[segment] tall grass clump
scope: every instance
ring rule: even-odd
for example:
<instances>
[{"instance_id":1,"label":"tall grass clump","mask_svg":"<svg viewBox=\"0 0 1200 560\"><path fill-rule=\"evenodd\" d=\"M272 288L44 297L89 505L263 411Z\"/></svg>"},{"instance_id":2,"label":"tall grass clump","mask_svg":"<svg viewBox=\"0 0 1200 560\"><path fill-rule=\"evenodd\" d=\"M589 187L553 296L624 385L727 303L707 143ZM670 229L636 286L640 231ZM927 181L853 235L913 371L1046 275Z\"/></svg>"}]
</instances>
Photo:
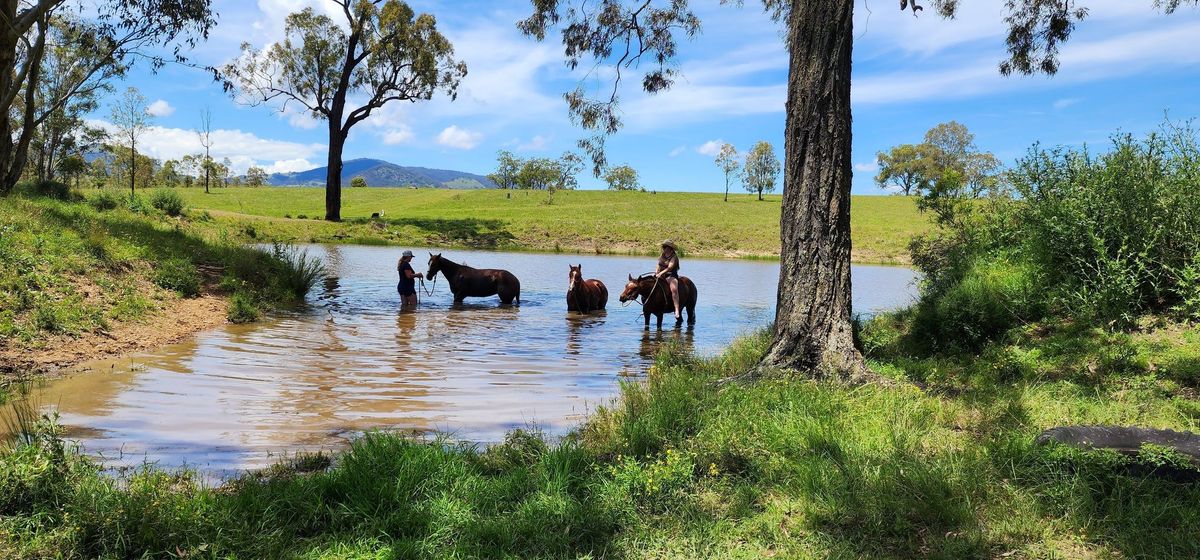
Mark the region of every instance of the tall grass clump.
<instances>
[{"instance_id":1,"label":"tall grass clump","mask_svg":"<svg viewBox=\"0 0 1200 560\"><path fill-rule=\"evenodd\" d=\"M105 189L100 191L88 201L96 210L106 211L118 208L121 204L121 198L109 190Z\"/></svg>"},{"instance_id":2,"label":"tall grass clump","mask_svg":"<svg viewBox=\"0 0 1200 560\"><path fill-rule=\"evenodd\" d=\"M326 274L326 270L320 258L310 255L307 249L299 249L294 246L280 243L273 243L268 253L277 264L274 272L273 285L283 293L301 302L307 294Z\"/></svg>"}]
</instances>

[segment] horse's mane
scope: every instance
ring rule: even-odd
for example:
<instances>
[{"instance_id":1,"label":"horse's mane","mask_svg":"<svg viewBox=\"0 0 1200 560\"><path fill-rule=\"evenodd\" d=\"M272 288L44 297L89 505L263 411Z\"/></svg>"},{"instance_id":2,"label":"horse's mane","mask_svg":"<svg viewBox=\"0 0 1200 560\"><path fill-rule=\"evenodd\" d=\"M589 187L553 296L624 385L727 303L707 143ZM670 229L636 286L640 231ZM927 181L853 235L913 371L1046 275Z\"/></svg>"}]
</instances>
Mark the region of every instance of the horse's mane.
<instances>
[{"instance_id":1,"label":"horse's mane","mask_svg":"<svg viewBox=\"0 0 1200 560\"><path fill-rule=\"evenodd\" d=\"M440 255L437 255L436 258L443 263L443 266L448 263L450 265L457 268L464 268L472 270L476 270L474 268L468 265L464 262L460 263L453 261Z\"/></svg>"}]
</instances>

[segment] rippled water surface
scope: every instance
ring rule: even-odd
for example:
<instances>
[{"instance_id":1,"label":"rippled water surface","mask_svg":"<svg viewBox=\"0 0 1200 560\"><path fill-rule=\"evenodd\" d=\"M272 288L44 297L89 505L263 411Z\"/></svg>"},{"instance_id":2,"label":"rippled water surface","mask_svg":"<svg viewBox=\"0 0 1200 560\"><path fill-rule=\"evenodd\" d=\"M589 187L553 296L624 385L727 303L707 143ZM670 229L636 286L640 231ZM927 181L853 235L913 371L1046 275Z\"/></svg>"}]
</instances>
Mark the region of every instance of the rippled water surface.
<instances>
[{"instance_id":1,"label":"rippled water surface","mask_svg":"<svg viewBox=\"0 0 1200 560\"><path fill-rule=\"evenodd\" d=\"M120 466L150 461L166 466L190 465L214 473L268 465L281 454L302 450L339 448L353 435L374 428L451 432L457 438L483 442L499 441L507 430L533 424L550 433L561 433L577 424L586 411L616 394L619 379L641 376L658 345L675 339L701 353L715 354L737 336L761 327L772 319L778 263L684 259L681 272L695 280L700 295L695 330L644 330L638 306L622 308L616 298L627 276L653 269L652 258L444 251L445 257L479 267L507 268L519 277L522 287L520 306L500 306L494 297L454 306L443 279L415 311L400 311L395 290L398 248L351 246L311 246L308 250L323 257L331 276L312 291L306 310L273 317L252 325L230 325L197 335L192 340L121 360L91 363L75 374L35 389L34 402L58 409L71 437L80 441L85 450ZM905 268L854 266L854 310L869 313L905 305L913 299L915 273ZM609 310L588 316L567 313L564 298L569 263L582 263L585 276L604 280L610 291ZM419 252L413 267L424 272L427 253Z\"/></svg>"}]
</instances>

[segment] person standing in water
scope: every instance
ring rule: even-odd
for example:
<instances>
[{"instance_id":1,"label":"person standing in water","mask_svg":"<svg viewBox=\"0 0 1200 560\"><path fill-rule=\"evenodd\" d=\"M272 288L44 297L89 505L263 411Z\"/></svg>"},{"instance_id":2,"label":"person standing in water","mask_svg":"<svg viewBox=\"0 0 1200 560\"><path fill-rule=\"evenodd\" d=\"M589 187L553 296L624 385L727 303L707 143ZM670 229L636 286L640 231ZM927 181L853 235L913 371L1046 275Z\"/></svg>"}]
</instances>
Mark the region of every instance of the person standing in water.
<instances>
[{"instance_id":1,"label":"person standing in water","mask_svg":"<svg viewBox=\"0 0 1200 560\"><path fill-rule=\"evenodd\" d=\"M403 306L414 306L417 304L416 279L422 279L424 274L414 271L410 263L413 257L413 253L409 250L405 250L402 255L397 265L397 270L399 274L399 282L397 288L401 298L401 302Z\"/></svg>"},{"instance_id":2,"label":"person standing in water","mask_svg":"<svg viewBox=\"0 0 1200 560\"><path fill-rule=\"evenodd\" d=\"M668 286L673 300L676 325L680 324L682 320L678 283L680 265L676 245L670 240L664 240L661 245L662 251L657 263L655 275L659 280L665 282Z\"/></svg>"}]
</instances>

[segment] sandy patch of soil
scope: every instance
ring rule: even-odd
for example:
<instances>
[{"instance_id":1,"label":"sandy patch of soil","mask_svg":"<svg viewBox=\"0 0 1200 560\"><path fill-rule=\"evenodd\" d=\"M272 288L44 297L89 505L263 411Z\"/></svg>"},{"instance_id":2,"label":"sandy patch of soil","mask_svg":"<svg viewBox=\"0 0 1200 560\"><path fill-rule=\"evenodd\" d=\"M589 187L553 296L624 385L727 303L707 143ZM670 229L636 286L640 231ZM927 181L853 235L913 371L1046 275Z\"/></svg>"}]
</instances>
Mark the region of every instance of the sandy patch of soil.
<instances>
[{"instance_id":1,"label":"sandy patch of soil","mask_svg":"<svg viewBox=\"0 0 1200 560\"><path fill-rule=\"evenodd\" d=\"M128 354L177 342L198 332L220 326L226 322L228 303L224 298L208 295L192 299L178 299L167 303L165 309L142 320L117 325L107 331L99 331L76 336L55 336L36 349L17 345L0 348L0 382L23 376L52 373L87 361L121 357Z\"/></svg>"}]
</instances>

